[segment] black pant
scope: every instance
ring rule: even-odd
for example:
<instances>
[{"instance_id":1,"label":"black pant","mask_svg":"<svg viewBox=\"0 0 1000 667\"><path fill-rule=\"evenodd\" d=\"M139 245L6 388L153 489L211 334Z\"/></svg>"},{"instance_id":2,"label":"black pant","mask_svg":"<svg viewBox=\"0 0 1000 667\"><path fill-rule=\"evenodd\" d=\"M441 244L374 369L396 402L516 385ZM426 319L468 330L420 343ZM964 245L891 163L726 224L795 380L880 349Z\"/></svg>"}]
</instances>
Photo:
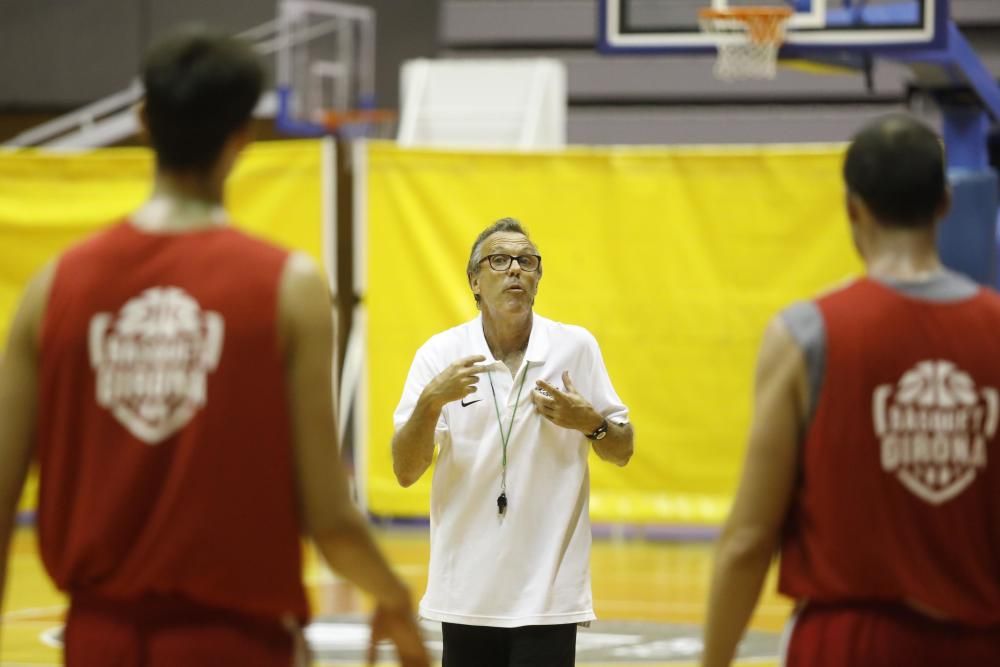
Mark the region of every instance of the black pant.
<instances>
[{"instance_id":1,"label":"black pant","mask_svg":"<svg viewBox=\"0 0 1000 667\"><path fill-rule=\"evenodd\" d=\"M575 666L576 624L527 626L512 628L500 628L442 623L443 645L442 667L571 667Z\"/></svg>"}]
</instances>

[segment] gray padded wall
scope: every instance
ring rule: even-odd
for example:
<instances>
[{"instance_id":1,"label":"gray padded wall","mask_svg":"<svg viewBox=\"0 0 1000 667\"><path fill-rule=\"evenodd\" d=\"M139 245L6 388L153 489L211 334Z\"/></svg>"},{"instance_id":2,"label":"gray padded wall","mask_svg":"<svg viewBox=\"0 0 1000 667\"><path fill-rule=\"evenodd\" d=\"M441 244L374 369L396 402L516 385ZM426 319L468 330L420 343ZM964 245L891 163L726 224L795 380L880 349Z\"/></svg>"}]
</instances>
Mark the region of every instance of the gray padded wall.
<instances>
[{"instance_id":1,"label":"gray padded wall","mask_svg":"<svg viewBox=\"0 0 1000 667\"><path fill-rule=\"evenodd\" d=\"M198 22L228 32L240 32L275 18L277 0L0 0L0 110L37 109L67 110L91 102L125 88L137 72L142 53L149 42L177 25ZM437 50L438 0L353 0L353 4L372 6L377 12L377 93L380 105L393 107L397 104L398 68L404 59L432 56Z\"/></svg>"},{"instance_id":2,"label":"gray padded wall","mask_svg":"<svg viewBox=\"0 0 1000 667\"><path fill-rule=\"evenodd\" d=\"M141 3L134 0L111 0L74 2L69 0L0 0L0 107L29 108L64 107L93 101L98 97L116 92L128 84L136 69L140 47Z\"/></svg>"}]
</instances>

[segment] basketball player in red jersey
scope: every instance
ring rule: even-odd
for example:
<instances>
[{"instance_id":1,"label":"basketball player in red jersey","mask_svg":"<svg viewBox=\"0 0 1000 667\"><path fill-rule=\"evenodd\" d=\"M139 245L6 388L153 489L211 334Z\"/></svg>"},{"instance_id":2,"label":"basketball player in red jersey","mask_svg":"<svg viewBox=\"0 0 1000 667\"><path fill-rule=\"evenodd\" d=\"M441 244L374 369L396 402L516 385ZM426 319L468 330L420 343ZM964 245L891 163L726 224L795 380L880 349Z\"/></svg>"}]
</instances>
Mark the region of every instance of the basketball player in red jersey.
<instances>
[{"instance_id":1,"label":"basketball player in red jersey","mask_svg":"<svg viewBox=\"0 0 1000 667\"><path fill-rule=\"evenodd\" d=\"M790 667L981 667L1000 664L1000 466L997 433L1000 416L1000 295L943 268L935 246L936 226L949 207L942 143L932 131L908 116L894 116L876 122L857 134L847 153L844 169L851 229L868 275L813 301L794 305L774 320L765 333L757 369L755 409L742 481L718 545L709 602L704 667L729 665L759 595L773 554L780 549L779 591L797 601L796 610L785 636L784 664Z\"/></svg>"},{"instance_id":2,"label":"basketball player in red jersey","mask_svg":"<svg viewBox=\"0 0 1000 667\"><path fill-rule=\"evenodd\" d=\"M252 238L230 227L222 204L225 179L250 137L249 122L261 90L262 68L249 47L227 38L186 31L152 48L142 68L146 95L141 115L157 157L153 197L129 218L69 250L30 282L13 322L0 375L0 590L18 497L32 456L39 461L40 485L37 524L41 556L52 579L70 598L64 648L67 666L178 667L285 667L306 663L300 629L310 614L301 579L300 534L308 533L331 568L376 597L372 638L393 640L405 665L428 665L406 588L391 570L351 502L338 452L331 396L332 328L328 288L312 261Z\"/></svg>"}]
</instances>

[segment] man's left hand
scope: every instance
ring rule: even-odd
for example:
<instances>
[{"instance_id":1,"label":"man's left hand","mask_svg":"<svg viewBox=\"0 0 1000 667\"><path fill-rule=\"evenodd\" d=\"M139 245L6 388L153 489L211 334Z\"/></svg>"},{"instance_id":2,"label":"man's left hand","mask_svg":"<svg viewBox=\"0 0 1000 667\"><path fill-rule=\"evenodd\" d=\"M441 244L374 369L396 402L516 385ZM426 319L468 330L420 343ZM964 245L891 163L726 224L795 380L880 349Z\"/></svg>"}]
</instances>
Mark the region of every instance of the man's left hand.
<instances>
[{"instance_id":1,"label":"man's left hand","mask_svg":"<svg viewBox=\"0 0 1000 667\"><path fill-rule=\"evenodd\" d=\"M603 418L576 389L571 380L567 370L562 375L564 389L560 390L541 379L536 382L536 390L532 392L532 401L540 414L553 423L561 427L580 431L585 434L590 434L603 423Z\"/></svg>"}]
</instances>

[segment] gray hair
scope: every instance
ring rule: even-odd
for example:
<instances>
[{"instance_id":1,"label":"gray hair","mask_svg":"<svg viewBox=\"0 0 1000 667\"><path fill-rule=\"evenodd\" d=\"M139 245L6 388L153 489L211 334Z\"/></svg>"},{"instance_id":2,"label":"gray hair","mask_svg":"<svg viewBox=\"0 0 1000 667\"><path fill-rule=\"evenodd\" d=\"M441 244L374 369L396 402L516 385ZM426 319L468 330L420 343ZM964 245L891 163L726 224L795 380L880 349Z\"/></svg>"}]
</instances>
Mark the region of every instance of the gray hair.
<instances>
[{"instance_id":1,"label":"gray hair","mask_svg":"<svg viewBox=\"0 0 1000 667\"><path fill-rule=\"evenodd\" d=\"M467 277L471 283L472 277L478 273L483 259L481 254L482 246L487 239L495 233L506 232L518 233L525 236L534 245L526 229L517 219L510 217L504 217L491 224L481 232L473 243L467 268ZM478 308L481 295L473 294ZM541 266L538 271L541 272Z\"/></svg>"}]
</instances>

